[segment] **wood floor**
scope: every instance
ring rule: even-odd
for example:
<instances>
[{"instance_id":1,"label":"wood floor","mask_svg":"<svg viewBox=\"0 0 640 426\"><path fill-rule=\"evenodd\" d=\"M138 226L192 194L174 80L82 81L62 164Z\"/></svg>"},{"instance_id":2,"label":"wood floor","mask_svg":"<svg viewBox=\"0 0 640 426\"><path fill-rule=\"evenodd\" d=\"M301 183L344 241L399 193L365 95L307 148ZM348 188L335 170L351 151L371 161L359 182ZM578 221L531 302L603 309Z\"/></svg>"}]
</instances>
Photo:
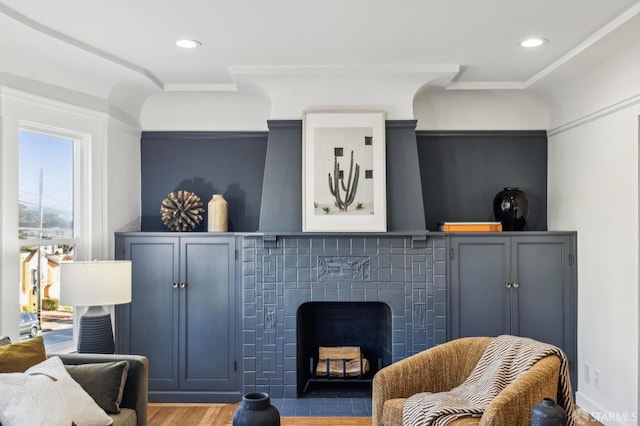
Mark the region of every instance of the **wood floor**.
<instances>
[{"instance_id":1,"label":"wood floor","mask_svg":"<svg viewBox=\"0 0 640 426\"><path fill-rule=\"evenodd\" d=\"M176 425L185 426L232 426L232 417L239 404L164 404L150 403L148 409L148 426L172 426ZM281 417L281 426L315 426L319 425L328 426L371 426L372 422L370 417Z\"/></svg>"},{"instance_id":2,"label":"wood floor","mask_svg":"<svg viewBox=\"0 0 640 426\"><path fill-rule=\"evenodd\" d=\"M239 404L164 404L150 403L148 409L148 426L232 426L232 417ZM281 417L281 426L371 426L372 422L370 417ZM582 416L576 416L576 426L602 426L602 424L591 417L585 411ZM578 406L576 410L581 410Z\"/></svg>"}]
</instances>

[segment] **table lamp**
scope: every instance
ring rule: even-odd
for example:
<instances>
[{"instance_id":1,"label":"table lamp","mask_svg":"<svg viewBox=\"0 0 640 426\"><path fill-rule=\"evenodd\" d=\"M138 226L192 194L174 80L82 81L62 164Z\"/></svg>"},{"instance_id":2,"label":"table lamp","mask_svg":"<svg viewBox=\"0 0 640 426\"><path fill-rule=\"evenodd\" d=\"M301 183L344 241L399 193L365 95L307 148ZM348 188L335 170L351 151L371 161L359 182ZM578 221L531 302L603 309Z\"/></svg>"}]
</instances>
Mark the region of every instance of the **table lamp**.
<instances>
[{"instance_id":1,"label":"table lamp","mask_svg":"<svg viewBox=\"0 0 640 426\"><path fill-rule=\"evenodd\" d=\"M60 264L60 272L61 292L60 296L61 304L69 306L87 306L89 310L80 317L77 347L78 353L107 353L111 354L115 352L115 346L111 318L110 314L104 309L103 305L111 305L122 304L131 302L131 261L84 261L82 262L64 262Z\"/></svg>"}]
</instances>

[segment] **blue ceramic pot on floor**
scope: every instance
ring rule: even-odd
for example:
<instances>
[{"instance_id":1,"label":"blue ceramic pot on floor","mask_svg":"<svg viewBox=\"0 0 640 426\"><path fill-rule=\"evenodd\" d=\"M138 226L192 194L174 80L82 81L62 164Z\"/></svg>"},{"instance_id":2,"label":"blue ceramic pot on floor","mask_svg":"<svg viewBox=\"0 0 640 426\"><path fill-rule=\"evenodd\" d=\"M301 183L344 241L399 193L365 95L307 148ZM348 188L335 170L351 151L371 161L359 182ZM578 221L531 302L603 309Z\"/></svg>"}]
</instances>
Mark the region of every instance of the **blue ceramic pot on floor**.
<instances>
[{"instance_id":1,"label":"blue ceramic pot on floor","mask_svg":"<svg viewBox=\"0 0 640 426\"><path fill-rule=\"evenodd\" d=\"M531 426L564 426L566 423L566 414L563 408L556 404L555 400L551 398L543 398L543 401L533 407L531 417Z\"/></svg>"},{"instance_id":2,"label":"blue ceramic pot on floor","mask_svg":"<svg viewBox=\"0 0 640 426\"><path fill-rule=\"evenodd\" d=\"M280 416L278 411L270 402L270 398L268 394L263 392L253 392L243 395L241 404L234 414L232 422L232 426L280 426Z\"/></svg>"}]
</instances>

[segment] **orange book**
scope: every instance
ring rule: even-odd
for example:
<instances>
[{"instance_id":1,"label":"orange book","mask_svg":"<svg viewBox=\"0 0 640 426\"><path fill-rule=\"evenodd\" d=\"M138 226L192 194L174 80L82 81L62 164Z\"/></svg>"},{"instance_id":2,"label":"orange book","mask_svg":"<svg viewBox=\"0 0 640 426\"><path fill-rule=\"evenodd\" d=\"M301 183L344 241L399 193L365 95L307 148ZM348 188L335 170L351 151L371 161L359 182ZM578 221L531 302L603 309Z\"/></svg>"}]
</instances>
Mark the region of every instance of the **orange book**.
<instances>
[{"instance_id":1,"label":"orange book","mask_svg":"<svg viewBox=\"0 0 640 426\"><path fill-rule=\"evenodd\" d=\"M438 225L438 230L446 232L502 232L502 224L499 222L440 222Z\"/></svg>"}]
</instances>

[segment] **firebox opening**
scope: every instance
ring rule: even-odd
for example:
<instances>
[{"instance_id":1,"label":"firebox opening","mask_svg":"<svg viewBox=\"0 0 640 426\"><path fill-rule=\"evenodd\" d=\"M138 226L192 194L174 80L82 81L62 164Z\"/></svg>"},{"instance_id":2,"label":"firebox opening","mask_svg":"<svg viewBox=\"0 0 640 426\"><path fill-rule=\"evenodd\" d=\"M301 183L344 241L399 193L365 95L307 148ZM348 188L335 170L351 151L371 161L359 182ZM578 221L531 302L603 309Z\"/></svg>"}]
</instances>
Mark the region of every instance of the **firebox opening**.
<instances>
[{"instance_id":1,"label":"firebox opening","mask_svg":"<svg viewBox=\"0 0 640 426\"><path fill-rule=\"evenodd\" d=\"M391 363L392 356L391 333L391 309L383 302L310 302L301 305L297 312L297 396L371 396L371 379L379 369ZM368 361L369 371L361 375L336 377L318 374L319 347L359 347L363 357Z\"/></svg>"}]
</instances>

